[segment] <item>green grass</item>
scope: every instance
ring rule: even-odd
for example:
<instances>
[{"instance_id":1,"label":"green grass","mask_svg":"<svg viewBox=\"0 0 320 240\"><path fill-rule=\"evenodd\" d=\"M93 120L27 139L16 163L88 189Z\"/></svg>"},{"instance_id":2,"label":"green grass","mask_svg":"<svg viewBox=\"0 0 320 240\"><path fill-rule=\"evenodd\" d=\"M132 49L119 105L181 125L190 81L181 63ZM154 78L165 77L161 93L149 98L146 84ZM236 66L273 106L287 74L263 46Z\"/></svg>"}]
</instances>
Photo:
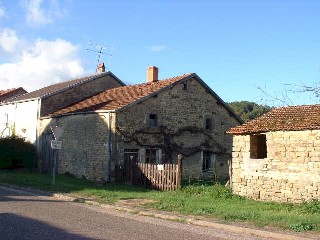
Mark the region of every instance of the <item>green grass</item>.
<instances>
[{"instance_id":1,"label":"green grass","mask_svg":"<svg viewBox=\"0 0 320 240\"><path fill-rule=\"evenodd\" d=\"M177 191L165 192L154 191L127 185L122 185L109 183L104 185L98 185L83 179L77 179L65 176L57 176L56 181L56 185L51 186L51 176L43 174L37 174L19 173L4 171L0 171L0 182L35 188L52 192L67 193L71 195L93 199L101 203L113 204L117 201L123 199L150 199L156 201L153 203L148 203L145 207L166 211L170 211L188 215L197 215L215 218L228 222L233 221L240 221L249 222L259 226L269 226L298 231L304 231L311 230L320 231L320 201L316 200L299 204L294 204L256 201L235 195L227 188L219 184L204 185L192 185L186 186Z\"/></svg>"}]
</instances>

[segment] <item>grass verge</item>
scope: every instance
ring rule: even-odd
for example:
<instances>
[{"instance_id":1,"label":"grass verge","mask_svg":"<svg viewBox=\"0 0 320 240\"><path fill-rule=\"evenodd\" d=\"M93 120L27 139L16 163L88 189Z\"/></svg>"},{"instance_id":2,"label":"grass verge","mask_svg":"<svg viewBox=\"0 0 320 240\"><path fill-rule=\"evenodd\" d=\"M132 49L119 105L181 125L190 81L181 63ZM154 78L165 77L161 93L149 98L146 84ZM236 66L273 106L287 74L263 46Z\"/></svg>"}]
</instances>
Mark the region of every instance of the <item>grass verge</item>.
<instances>
[{"instance_id":1,"label":"grass verge","mask_svg":"<svg viewBox=\"0 0 320 240\"><path fill-rule=\"evenodd\" d=\"M83 179L77 179L65 176L57 176L55 186L51 186L51 177L45 174L27 173L18 173L6 171L0 171L0 182L35 188L42 190L54 192L65 193L75 196L93 199L101 203L114 204L116 201L126 199L149 199L156 200L146 206L158 210L175 212L188 215L188 214L216 218L226 222L235 221L240 221L249 222L259 226L269 226L298 231L304 231L311 230L320 231L320 200L315 200L299 204L280 203L270 202L261 202L248 199L235 195L227 188L219 184L211 185L192 185L186 186L179 190L168 192L162 192L149 190L132 186L109 183L104 185L98 185Z\"/></svg>"}]
</instances>

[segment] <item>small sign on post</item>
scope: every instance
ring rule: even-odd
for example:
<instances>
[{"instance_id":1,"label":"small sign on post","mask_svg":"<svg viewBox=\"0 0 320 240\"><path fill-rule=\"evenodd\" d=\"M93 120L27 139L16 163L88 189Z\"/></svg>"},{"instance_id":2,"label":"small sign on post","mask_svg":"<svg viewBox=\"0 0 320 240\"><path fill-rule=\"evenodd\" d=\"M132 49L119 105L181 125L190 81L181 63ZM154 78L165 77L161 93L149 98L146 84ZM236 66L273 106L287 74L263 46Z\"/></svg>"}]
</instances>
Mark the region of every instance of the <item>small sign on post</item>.
<instances>
[{"instance_id":1,"label":"small sign on post","mask_svg":"<svg viewBox=\"0 0 320 240\"><path fill-rule=\"evenodd\" d=\"M59 139L61 136L64 130L64 129L63 127L55 126L50 126L50 128L54 136L55 140L59 140Z\"/></svg>"},{"instance_id":2,"label":"small sign on post","mask_svg":"<svg viewBox=\"0 0 320 240\"><path fill-rule=\"evenodd\" d=\"M61 149L62 141L54 140L52 140L51 143L51 148L54 149Z\"/></svg>"},{"instance_id":3,"label":"small sign on post","mask_svg":"<svg viewBox=\"0 0 320 240\"><path fill-rule=\"evenodd\" d=\"M58 151L56 151L61 149L62 141L58 141L61 136L63 132L64 128L60 126L50 126L50 128L53 134L54 138L55 139L51 141L51 147L53 150L53 157L54 163L53 161L52 176L52 185L55 185L56 171L57 167L58 155Z\"/></svg>"},{"instance_id":4,"label":"small sign on post","mask_svg":"<svg viewBox=\"0 0 320 240\"><path fill-rule=\"evenodd\" d=\"M157 166L157 170L162 171L164 170L164 165L162 164L158 164Z\"/></svg>"}]
</instances>

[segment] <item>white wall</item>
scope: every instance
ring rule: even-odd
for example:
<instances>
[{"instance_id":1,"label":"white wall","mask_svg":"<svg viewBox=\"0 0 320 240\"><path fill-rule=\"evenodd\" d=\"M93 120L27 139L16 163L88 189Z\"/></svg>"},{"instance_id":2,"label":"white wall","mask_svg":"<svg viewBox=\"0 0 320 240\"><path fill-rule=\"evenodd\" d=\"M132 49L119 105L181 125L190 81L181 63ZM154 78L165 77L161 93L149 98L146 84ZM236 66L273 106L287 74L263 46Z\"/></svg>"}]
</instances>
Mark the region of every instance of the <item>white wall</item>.
<instances>
[{"instance_id":1,"label":"white wall","mask_svg":"<svg viewBox=\"0 0 320 240\"><path fill-rule=\"evenodd\" d=\"M29 101L13 103L0 105L0 137L12 135L13 128L16 135L20 136L25 138L32 143L36 144L37 132L37 128L38 120L37 122L38 110L38 99Z\"/></svg>"}]
</instances>

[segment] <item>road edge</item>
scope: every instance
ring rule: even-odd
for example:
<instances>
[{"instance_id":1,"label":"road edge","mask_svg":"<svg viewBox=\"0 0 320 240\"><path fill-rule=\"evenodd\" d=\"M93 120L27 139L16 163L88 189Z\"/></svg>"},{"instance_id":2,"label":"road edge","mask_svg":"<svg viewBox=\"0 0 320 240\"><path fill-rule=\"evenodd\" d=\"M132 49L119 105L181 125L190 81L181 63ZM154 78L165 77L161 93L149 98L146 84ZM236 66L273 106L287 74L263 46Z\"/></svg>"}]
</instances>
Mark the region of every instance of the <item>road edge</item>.
<instances>
[{"instance_id":1,"label":"road edge","mask_svg":"<svg viewBox=\"0 0 320 240\"><path fill-rule=\"evenodd\" d=\"M141 210L133 208L118 206L107 204L102 204L95 201L89 200L83 198L68 196L68 194L56 193L48 192L32 188L13 185L5 183L0 183L0 188L6 188L12 191L17 190L15 191L22 192L27 194L34 195L39 194L48 197L52 197L60 200L74 202L82 203L90 205L94 205L105 208L112 209L124 212L137 214L138 215L166 220L182 222L199 226L208 227L231 232L239 234L240 233L244 233L252 235L259 237L268 238L278 240L288 240L286 239L295 240L319 240L320 238L316 237L316 238L308 236L299 236L291 234L274 232L263 230L245 227L214 222L204 220L200 220L193 217L187 216L179 216L172 213L157 213L153 211L145 210Z\"/></svg>"}]
</instances>

